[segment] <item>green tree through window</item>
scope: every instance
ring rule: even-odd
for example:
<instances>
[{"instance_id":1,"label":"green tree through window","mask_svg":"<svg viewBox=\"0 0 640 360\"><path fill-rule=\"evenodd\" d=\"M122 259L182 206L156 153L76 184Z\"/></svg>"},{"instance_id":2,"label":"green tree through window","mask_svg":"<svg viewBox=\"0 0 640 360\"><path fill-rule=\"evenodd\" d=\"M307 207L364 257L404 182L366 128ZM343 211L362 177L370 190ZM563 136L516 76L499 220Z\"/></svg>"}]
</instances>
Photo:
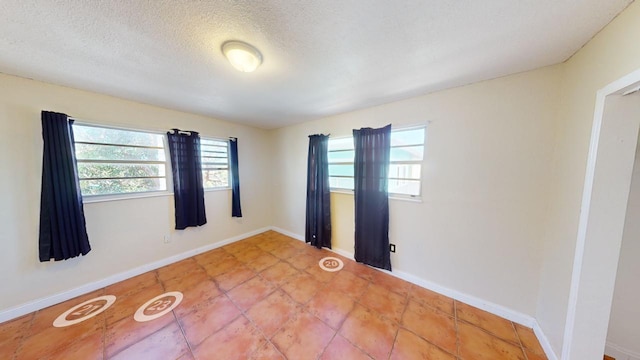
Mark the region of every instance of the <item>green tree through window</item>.
<instances>
[{"instance_id":1,"label":"green tree through window","mask_svg":"<svg viewBox=\"0 0 640 360\"><path fill-rule=\"evenodd\" d=\"M131 130L117 129L74 123L75 149L82 194L86 196L143 192L167 190L167 169L164 136L160 134Z\"/></svg>"}]
</instances>

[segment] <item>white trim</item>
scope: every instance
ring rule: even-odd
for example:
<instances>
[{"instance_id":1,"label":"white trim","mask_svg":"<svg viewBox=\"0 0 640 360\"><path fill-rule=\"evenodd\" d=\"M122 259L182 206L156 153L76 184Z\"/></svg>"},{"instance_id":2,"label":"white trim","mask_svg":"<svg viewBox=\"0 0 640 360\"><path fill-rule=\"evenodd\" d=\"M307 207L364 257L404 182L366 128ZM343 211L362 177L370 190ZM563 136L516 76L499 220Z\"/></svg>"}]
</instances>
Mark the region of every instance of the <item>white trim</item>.
<instances>
[{"instance_id":1,"label":"white trim","mask_svg":"<svg viewBox=\"0 0 640 360\"><path fill-rule=\"evenodd\" d=\"M204 192L206 193L207 192L226 191L229 191L233 189L230 187L214 187L212 188L204 188ZM173 194L174 193L170 194L173 195Z\"/></svg>"},{"instance_id":2,"label":"white trim","mask_svg":"<svg viewBox=\"0 0 640 360\"><path fill-rule=\"evenodd\" d=\"M422 203L423 201L422 196L415 196L400 194L392 194L390 193L388 198L391 200L405 201L407 202ZM346 189L332 188L334 189L330 189L330 193L349 195L354 196L354 190Z\"/></svg>"},{"instance_id":3,"label":"white trim","mask_svg":"<svg viewBox=\"0 0 640 360\"><path fill-rule=\"evenodd\" d=\"M147 264L116 274L100 280L83 285L76 288L38 299L1 311L0 312L0 323L16 318L21 316L68 300L130 278L196 255L212 250L217 248L264 232L270 230L270 227L265 227L239 235L211 244Z\"/></svg>"},{"instance_id":4,"label":"white trim","mask_svg":"<svg viewBox=\"0 0 640 360\"><path fill-rule=\"evenodd\" d=\"M82 195L83 203L94 203L130 199L151 197L172 195L174 193L169 189L173 189L172 165L170 159L170 154L168 140L166 133L162 133L154 131L140 130L123 127L118 127L110 125L101 125L79 121L76 118L70 117L74 122L73 126L97 128L130 132L144 133L159 136L162 141L162 148L165 159L164 161L158 160L160 164L165 166L165 175L158 179L164 179L165 183L166 189L162 190L152 190L136 192L129 192L104 194ZM127 146L127 144L111 144L105 143L105 145L116 146ZM121 178L126 180L126 177ZM85 180L91 180L91 178Z\"/></svg>"},{"instance_id":5,"label":"white trim","mask_svg":"<svg viewBox=\"0 0 640 360\"><path fill-rule=\"evenodd\" d=\"M408 124L410 125L401 124L397 126L392 125L392 130L399 131L406 131L413 130L421 128L427 129L427 126L433 121L427 121L427 122L419 124Z\"/></svg>"},{"instance_id":6,"label":"white trim","mask_svg":"<svg viewBox=\"0 0 640 360\"><path fill-rule=\"evenodd\" d=\"M394 127L392 124L391 134L401 132L422 129L424 132L424 138L422 144L398 145L391 145L391 149L406 146L423 146L422 159L420 160L390 161L390 165L392 165L400 163L412 165L420 165L420 175L418 179L408 178L397 178L397 180L412 181L417 181L420 185L420 193L416 195L407 194L405 193L396 193L388 192L388 199L422 203L422 189L425 158L426 142L426 136L427 126L431 121L426 122L428 123L416 125L402 125L399 127ZM349 194L354 195L354 189L343 188L330 186L330 192ZM328 153L335 152L350 151L354 151L355 145L352 143L350 148L334 150L328 150ZM340 137L330 137L329 141L334 140L340 140L349 138L353 140L353 135ZM341 162L329 163L329 165L354 165L353 161L348 162ZM342 175L344 176L337 175L333 177L346 178L354 178L354 176Z\"/></svg>"},{"instance_id":7,"label":"white trim","mask_svg":"<svg viewBox=\"0 0 640 360\"><path fill-rule=\"evenodd\" d=\"M96 290L161 267L229 244L267 231L271 230L301 241L305 241L303 236L275 226L262 228L179 254L117 274L108 277L104 279L47 297L32 301L0 312L0 323L4 322ZM458 291L453 290L402 271L389 272L384 270L373 268L412 283L497 315L527 327L532 327L549 360L559 360L551 349L551 345L535 319L530 316ZM327 249L348 259L353 259L353 253L342 249Z\"/></svg>"},{"instance_id":8,"label":"white trim","mask_svg":"<svg viewBox=\"0 0 640 360\"><path fill-rule=\"evenodd\" d=\"M423 201L422 196L420 195L415 196L400 194L389 194L389 199L392 200L402 201L407 202L422 203Z\"/></svg>"},{"instance_id":9,"label":"white trim","mask_svg":"<svg viewBox=\"0 0 640 360\"><path fill-rule=\"evenodd\" d=\"M162 135L166 136L168 130L152 129L146 129L131 127L127 125L120 125L117 123L111 123L105 124L101 122L97 122L89 121L75 117L69 116L69 119L74 121L74 124L90 127L106 128L108 129L129 131L138 132L150 133L158 135Z\"/></svg>"},{"instance_id":10,"label":"white trim","mask_svg":"<svg viewBox=\"0 0 640 360\"><path fill-rule=\"evenodd\" d=\"M438 293L473 306L524 326L531 328L534 326L535 320L532 316L521 313L498 304L493 303L465 293L445 287L439 284L418 277L405 272L396 270L392 273L384 270L379 270L391 275Z\"/></svg>"},{"instance_id":11,"label":"white trim","mask_svg":"<svg viewBox=\"0 0 640 360\"><path fill-rule=\"evenodd\" d=\"M492 313L527 327L533 327L535 320L533 317L481 299L440 285L436 283L426 280L402 271L396 270L392 272L373 267L371 268L417 285L473 306ZM272 230L302 241L305 239L301 236L277 227L271 227ZM326 249L350 259L354 260L354 253L341 249Z\"/></svg>"},{"instance_id":12,"label":"white trim","mask_svg":"<svg viewBox=\"0 0 640 360\"><path fill-rule=\"evenodd\" d=\"M83 119L71 116L69 116L68 119L73 120L75 124L87 126L107 128L117 130L123 130L139 132L144 132L162 135L166 137L167 133L174 129L168 129L151 128L147 127L143 128L130 127L130 125L122 123L114 122L110 122L106 123L101 121L99 122ZM238 138L231 136L211 135L203 134L202 132L194 130L188 130L198 132L198 133L202 139L203 137L221 141L228 141L232 138Z\"/></svg>"},{"instance_id":13,"label":"white trim","mask_svg":"<svg viewBox=\"0 0 640 360\"><path fill-rule=\"evenodd\" d=\"M163 191L154 191L144 192L124 193L113 194L97 195L85 195L82 199L84 204L88 204L106 202L126 200L146 198L161 197L165 197L174 196L173 192L166 190Z\"/></svg>"},{"instance_id":14,"label":"white trim","mask_svg":"<svg viewBox=\"0 0 640 360\"><path fill-rule=\"evenodd\" d=\"M611 342L606 342L605 354L614 358L617 360L640 360L640 353L627 349L621 346Z\"/></svg>"},{"instance_id":15,"label":"white trim","mask_svg":"<svg viewBox=\"0 0 640 360\"><path fill-rule=\"evenodd\" d=\"M640 81L640 68L632 73L628 74L604 87L597 92L592 129L589 151L584 183L582 200L576 244L569 297L565 326L561 359L566 360L571 359L571 346L573 345L577 306L579 294L580 279L581 279L587 229L591 203L591 198L596 167L596 161L601 128L603 120L606 97L627 88Z\"/></svg>"},{"instance_id":16,"label":"white trim","mask_svg":"<svg viewBox=\"0 0 640 360\"><path fill-rule=\"evenodd\" d=\"M442 286L434 282L429 281L410 274L406 272L396 270L392 272L372 267L374 269L417 285L457 300L517 323L526 327L533 328L534 332L545 352L549 360L558 360L557 355L553 352L551 344L534 317L519 312L508 308L501 305L486 301L474 296ZM305 237L272 225L271 230L275 231L303 242ZM345 250L344 249L326 249L352 260L354 259L353 253Z\"/></svg>"},{"instance_id":17,"label":"white trim","mask_svg":"<svg viewBox=\"0 0 640 360\"><path fill-rule=\"evenodd\" d=\"M334 193L350 195L354 195L354 190L349 189L337 188L331 188L330 191L330 193Z\"/></svg>"},{"instance_id":18,"label":"white trim","mask_svg":"<svg viewBox=\"0 0 640 360\"><path fill-rule=\"evenodd\" d=\"M548 359L549 360L559 360L558 356L555 352L549 340L539 324L535 318L534 320L535 322L533 328L534 332Z\"/></svg>"},{"instance_id":19,"label":"white trim","mask_svg":"<svg viewBox=\"0 0 640 360\"><path fill-rule=\"evenodd\" d=\"M354 257L354 253L341 249L326 249L328 250L342 256L354 261L355 261ZM378 270L380 269L374 268L372 268Z\"/></svg>"},{"instance_id":20,"label":"white trim","mask_svg":"<svg viewBox=\"0 0 640 360\"><path fill-rule=\"evenodd\" d=\"M217 169L220 170L226 170L228 173L227 184L226 186L204 187L205 191L230 190L232 189L231 169L230 152L230 138L219 138L204 136L200 136L201 146L206 146L221 147L217 145L203 144L203 140L206 141L212 141L221 142L226 144L226 157L227 165L226 169ZM202 157L203 153L201 147L200 156L201 162L205 163ZM202 169L203 174L206 169Z\"/></svg>"},{"instance_id":21,"label":"white trim","mask_svg":"<svg viewBox=\"0 0 640 360\"><path fill-rule=\"evenodd\" d=\"M305 241L304 236L299 235L295 233L289 231L275 226L271 226L270 229L271 230L278 232L282 234L290 237L304 242Z\"/></svg>"},{"instance_id":22,"label":"white trim","mask_svg":"<svg viewBox=\"0 0 640 360\"><path fill-rule=\"evenodd\" d=\"M591 196L592 195L598 146L604 110L604 101L606 96L600 90L597 95L596 105L588 155L587 166L583 190L582 200L574 258L568 305L565 326L561 359L570 359L570 344L573 340L573 336L578 298L579 286L584 255L586 235L590 210Z\"/></svg>"},{"instance_id":23,"label":"white trim","mask_svg":"<svg viewBox=\"0 0 640 360\"><path fill-rule=\"evenodd\" d=\"M199 134L201 139L217 141L222 142L226 142L227 144L227 150L229 150L229 147L230 137L224 137L212 136L204 135L199 132L197 133ZM208 145L211 146L217 146L215 145Z\"/></svg>"},{"instance_id":24,"label":"white trim","mask_svg":"<svg viewBox=\"0 0 640 360\"><path fill-rule=\"evenodd\" d=\"M630 89L623 92L623 96L626 96L634 93L638 91L640 91L640 85L636 85L638 86L635 86Z\"/></svg>"},{"instance_id":25,"label":"white trim","mask_svg":"<svg viewBox=\"0 0 640 360\"><path fill-rule=\"evenodd\" d=\"M146 192L126 193L120 194L98 195L83 196L83 204L87 204L107 202L116 201L129 200L149 198L160 197L170 197L174 196L174 191L162 191L160 192ZM232 189L229 187L217 187L215 188L204 188L204 193L223 191L229 191Z\"/></svg>"}]
</instances>

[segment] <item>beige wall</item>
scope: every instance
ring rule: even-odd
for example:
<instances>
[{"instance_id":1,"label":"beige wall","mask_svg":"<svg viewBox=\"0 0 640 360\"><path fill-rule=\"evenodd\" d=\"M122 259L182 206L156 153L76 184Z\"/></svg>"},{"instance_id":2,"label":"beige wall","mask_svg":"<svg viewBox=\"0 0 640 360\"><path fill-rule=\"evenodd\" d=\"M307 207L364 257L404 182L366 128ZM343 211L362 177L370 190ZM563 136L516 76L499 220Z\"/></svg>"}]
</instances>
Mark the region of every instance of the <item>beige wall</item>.
<instances>
[{"instance_id":1,"label":"beige wall","mask_svg":"<svg viewBox=\"0 0 640 360\"><path fill-rule=\"evenodd\" d=\"M146 264L271 225L270 168L271 137L265 131L195 115L154 107L106 96L4 75L0 75L0 177L2 184L0 188L0 282L2 286L1 311L38 299L73 289ZM207 192L205 196L208 224L200 228L181 231L173 231L173 196L166 196L85 204L87 228L93 251L84 257L62 262L39 263L37 250L42 147L40 110L59 111L91 122L154 130L165 130L176 127L198 131L203 135L224 137L236 135L239 139L239 155L243 213L244 217L240 220L230 218L230 191ZM166 233L172 235L172 243L164 244L163 237Z\"/></svg>"},{"instance_id":2,"label":"beige wall","mask_svg":"<svg viewBox=\"0 0 640 360\"><path fill-rule=\"evenodd\" d=\"M611 355L618 360L628 360L623 356L631 354L640 354L640 307L640 286L638 286L638 277L640 273L640 154L640 147L637 148L632 180L626 215L622 245L618 268L613 302L607 338L607 354Z\"/></svg>"},{"instance_id":3,"label":"beige wall","mask_svg":"<svg viewBox=\"0 0 640 360\"><path fill-rule=\"evenodd\" d=\"M640 68L640 47L637 42L640 37L640 3L634 2L569 60L563 67L562 86L560 101L560 111L557 120L557 140L554 146L554 163L551 173L553 177L549 191L553 200L548 212L540 288L536 317L556 353L561 352L573 261L589 143L595 104L596 92L604 86L633 71Z\"/></svg>"},{"instance_id":4,"label":"beige wall","mask_svg":"<svg viewBox=\"0 0 640 360\"><path fill-rule=\"evenodd\" d=\"M330 133L332 137L349 136L352 129L366 126L376 127L391 123L395 126L428 124L427 129L421 203L390 199L390 240L397 245L397 252L391 256L393 269L531 316L535 315L541 259L543 230L541 226L548 203L547 193L560 77L560 67L549 67L537 70L331 117L275 131L274 198L278 200L273 225L304 236L307 136L316 133ZM331 198L334 231L333 244L338 249L353 253L353 195L334 193Z\"/></svg>"},{"instance_id":5,"label":"beige wall","mask_svg":"<svg viewBox=\"0 0 640 360\"><path fill-rule=\"evenodd\" d=\"M3 285L0 311L39 298L65 291L148 263L270 225L303 235L306 170L307 136L314 133L329 133L333 136L348 136L353 128L391 124L398 126L428 123L421 203L391 200L391 241L399 246L392 258L394 269L528 315L535 316L557 355L562 343L596 90L640 67L640 3L635 2L568 61L563 64L309 122L268 132L212 119L0 74L0 176L3 185L0 189L0 281ZM40 264L37 260L37 243L41 161L41 143L39 114L42 109L64 112L77 117L101 123L162 130L175 127L198 130L205 136L239 136L244 219L230 219L228 191L206 193L209 225L179 233L172 231L172 197L164 197L86 204L88 232L94 249L87 257L65 262ZM353 196L333 193L334 244L338 249L353 252ZM172 234L172 244L162 244L163 235Z\"/></svg>"}]
</instances>

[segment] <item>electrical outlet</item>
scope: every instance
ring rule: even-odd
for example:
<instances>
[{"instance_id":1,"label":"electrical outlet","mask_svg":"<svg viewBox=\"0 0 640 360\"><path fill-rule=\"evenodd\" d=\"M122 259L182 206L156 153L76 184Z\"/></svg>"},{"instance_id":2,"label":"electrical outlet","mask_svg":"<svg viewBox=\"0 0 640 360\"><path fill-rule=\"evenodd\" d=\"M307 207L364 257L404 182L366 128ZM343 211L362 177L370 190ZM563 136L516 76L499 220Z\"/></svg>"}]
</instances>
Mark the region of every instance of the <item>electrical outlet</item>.
<instances>
[{"instance_id":1,"label":"electrical outlet","mask_svg":"<svg viewBox=\"0 0 640 360\"><path fill-rule=\"evenodd\" d=\"M168 235L164 235L164 243L167 244L171 242L171 238L170 235L166 234Z\"/></svg>"},{"instance_id":2,"label":"electrical outlet","mask_svg":"<svg viewBox=\"0 0 640 360\"><path fill-rule=\"evenodd\" d=\"M395 253L396 251L396 245L394 244L390 244L390 252Z\"/></svg>"}]
</instances>

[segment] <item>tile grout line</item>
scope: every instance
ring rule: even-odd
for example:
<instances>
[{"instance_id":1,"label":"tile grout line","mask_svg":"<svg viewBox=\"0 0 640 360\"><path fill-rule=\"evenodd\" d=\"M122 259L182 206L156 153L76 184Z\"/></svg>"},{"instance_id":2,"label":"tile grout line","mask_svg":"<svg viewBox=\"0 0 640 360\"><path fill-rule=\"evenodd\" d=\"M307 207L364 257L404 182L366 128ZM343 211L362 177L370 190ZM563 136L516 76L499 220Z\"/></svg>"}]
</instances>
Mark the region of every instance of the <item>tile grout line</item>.
<instances>
[{"instance_id":1,"label":"tile grout line","mask_svg":"<svg viewBox=\"0 0 640 360\"><path fill-rule=\"evenodd\" d=\"M523 354L524 360L528 360L525 349L526 349L521 341L519 333L517 331L515 323L503 318L499 318L507 321L510 325L515 334L516 341L506 339L491 331L485 328L479 324L474 323L468 320L461 319L457 319L457 323L460 322L468 325L496 339L512 346L519 348ZM456 301L456 316L457 314L457 305L458 301Z\"/></svg>"},{"instance_id":2,"label":"tile grout line","mask_svg":"<svg viewBox=\"0 0 640 360\"><path fill-rule=\"evenodd\" d=\"M361 302L365 295L368 291L369 286L373 283L373 280L369 280L369 284L363 293L356 302L359 305L365 308L370 311L374 312L380 315L385 319L393 323L397 323L394 320L390 318L386 315L379 313L379 311L375 309L373 309L365 304Z\"/></svg>"},{"instance_id":3,"label":"tile grout line","mask_svg":"<svg viewBox=\"0 0 640 360\"><path fill-rule=\"evenodd\" d=\"M324 347L323 349L316 358L316 360L319 360L326 351L331 343L338 334L338 331L336 330L331 338ZM326 324L325 324L325 325L329 326ZM329 327L331 328L330 325Z\"/></svg>"},{"instance_id":4,"label":"tile grout line","mask_svg":"<svg viewBox=\"0 0 640 360\"><path fill-rule=\"evenodd\" d=\"M255 269L249 268L250 270L254 272L254 276L242 282L237 284L228 290L228 291L221 288L218 282L215 278L215 276L211 276L206 270L203 265L196 261L197 264L207 273L207 277L214 283L216 287L221 293L219 296L225 296L233 305L239 311L239 315L235 317L222 327L202 340L200 344L204 343L210 337L222 331L230 324L237 320L238 318L243 317L253 325L260 333L267 342L271 343L269 339L265 336L261 329L255 325L251 318L247 316L246 311L241 308L227 293L231 291L237 287L256 277L259 277L259 273ZM244 263L233 254L222 247L222 250L244 266ZM229 268L228 270L216 275L217 276L223 275L231 271ZM274 292L270 292L265 298L272 294ZM281 351L274 346L279 353ZM194 358L195 358L195 354L191 351ZM187 340L190 349L192 348ZM255 353L259 348L254 350ZM258 301L264 300L262 299ZM186 333L185 338L186 340Z\"/></svg>"},{"instance_id":5,"label":"tile grout line","mask_svg":"<svg viewBox=\"0 0 640 360\"><path fill-rule=\"evenodd\" d=\"M367 351L354 343L349 339L346 337L342 336L347 342L357 349L358 349L367 356L372 359L376 359L374 357L370 355ZM349 313L348 313L340 327L340 329L336 332L336 336L338 336L340 331L344 325L349 315L355 310L355 305ZM354 301L354 305L357 304Z\"/></svg>"},{"instance_id":6,"label":"tile grout line","mask_svg":"<svg viewBox=\"0 0 640 360\"><path fill-rule=\"evenodd\" d=\"M261 273L281 262L289 265L299 273L305 273L311 276L313 276L302 269L299 269L293 265L287 260L304 251L305 250L301 250L286 259L280 258L261 248L259 249L278 258L278 262L261 270L261 271L256 274L258 276L263 280L273 285L276 285L274 290L262 299L260 301L265 299L272 294L278 291L291 300L295 305L295 310L300 310L306 312L306 304L310 302L313 297L312 295L303 305L294 300L282 287L285 284L289 281L285 281L275 284L271 281L260 276ZM264 333L261 328L254 324L254 326L262 335L276 350L280 354L286 359L285 355L279 347L270 340ZM287 324L292 322L294 319L290 316L277 330L276 328L274 335L284 328ZM337 333L336 330L332 338L318 356L318 358L321 357L324 352ZM246 318L253 324L253 319L243 312ZM296 275L290 275L287 279L291 278ZM319 319L318 320L324 324L323 320ZM257 303L250 306L254 307ZM309 315L314 316L314 313Z\"/></svg>"},{"instance_id":7,"label":"tile grout line","mask_svg":"<svg viewBox=\"0 0 640 360\"><path fill-rule=\"evenodd\" d=\"M320 359L327 349L335 337L338 336L339 331L342 327L346 319L353 309L353 308L349 311L343 320L340 324L337 329L334 330L334 328L316 315L307 308L307 305L322 291L327 288L330 282L333 281L333 278L325 283L318 280L311 274L305 270L313 266L312 264L304 269L299 271L310 275L316 281L321 284L320 289L316 292L303 304L301 304L302 310L312 316L331 329L335 331L331 338L324 347L317 357L316 360ZM296 267L292 265L294 268Z\"/></svg>"},{"instance_id":8,"label":"tile grout line","mask_svg":"<svg viewBox=\"0 0 640 360\"><path fill-rule=\"evenodd\" d=\"M454 303L453 302L454 310L454 321L455 325L456 341L456 355L457 359L461 360L461 356L460 352L461 342L459 331L458 318L458 312L457 301L453 299Z\"/></svg>"},{"instance_id":9,"label":"tile grout line","mask_svg":"<svg viewBox=\"0 0 640 360\"><path fill-rule=\"evenodd\" d=\"M195 355L193 351L192 347L186 336L186 333L183 327L178 318L178 316L174 308L171 312L177 325L180 330L184 340L186 344L190 354L195 360ZM163 291L167 292L167 288L164 280L160 279L159 271L155 270L154 272L159 283L160 282L163 288ZM195 264L201 269L204 270L200 264L194 259ZM170 278L166 281L171 280ZM206 274L206 269L205 272Z\"/></svg>"},{"instance_id":10,"label":"tile grout line","mask_svg":"<svg viewBox=\"0 0 640 360\"><path fill-rule=\"evenodd\" d=\"M399 333L400 330L402 326L402 321L406 312L408 311L409 302L409 298L410 286L409 289L406 294L404 299L405 301L403 310L399 320L397 324L398 326L396 330L395 334L389 354L388 359L390 359L396 344L397 344L397 340Z\"/></svg>"},{"instance_id":11,"label":"tile grout line","mask_svg":"<svg viewBox=\"0 0 640 360\"><path fill-rule=\"evenodd\" d=\"M313 274L307 270L311 269L313 265L307 266L301 269L293 265L292 261L301 254L307 254L306 249L302 250L294 246L299 251L295 251L293 255L283 258L273 255L270 251L277 251L277 248L273 248L269 251L257 246L257 242L247 243L256 247L266 254L270 254L278 259L276 263L263 269L258 271L248 266L254 259L247 260L244 256L244 262L235 256L242 256L242 251L240 247L234 248L234 250L240 250L233 254L223 247L220 256L229 256L251 270L254 274L251 278L237 284L227 291L220 288L220 285L214 276L209 275L204 265L194 258L196 256L191 257L193 262L197 265L194 269L204 271L209 281L212 281L215 287L221 293L217 296L225 296L239 311L239 315L227 323L217 331L205 338L202 342L214 335L227 328L229 324L235 321L241 316L248 320L251 325L256 329L262 338L266 340L263 346L259 346L250 353L254 356L264 350L276 352L286 358L285 354L267 337L263 331L257 324L248 314L252 308L276 292L280 292L295 304L295 307L312 316L333 330L333 327L314 314L308 306L313 299L320 293L331 287L335 280L336 276L331 277L328 281L321 281ZM366 294L370 293L372 285L377 285L383 288L388 292L387 295L393 294L402 295L392 290L394 283L390 283L385 279L377 279L358 269L343 269L359 279L366 281L366 286L363 286L363 290L360 296L354 297L348 296L353 301L353 305L341 321L337 324L333 334L326 344L321 350L316 358L321 358L328 349L337 336L341 336L347 342L367 356L370 357L369 353L342 336L340 332L349 317L354 311L357 306L361 306L386 320L390 320L392 324L397 325L395 332L387 358L391 358L394 350L401 349L397 344L400 328L408 332L448 353L449 352L427 340L402 325L403 321L409 310L409 305L412 300L412 290L415 285L411 285L404 294L403 299L404 305L399 313L398 321L393 321L391 317L395 318L397 313L380 312L364 305L362 301L365 299ZM288 292L283 289L283 285L291 283L289 279L293 279L294 275L287 277L279 276L277 277L271 276L274 272L269 273L269 276L277 280L272 282L264 277L262 273L270 268L279 264L281 262L288 265L295 269L297 274L302 274L310 276L317 282L317 291L302 303L295 301ZM273 287L272 290L244 310L229 296L229 292L256 277ZM519 346L523 354L525 360L528 359L527 350L515 324L510 320L511 327L516 333L516 343L512 341L506 340L501 337L494 334L489 330L458 317L459 305L463 304L453 300L453 318L455 326L455 343L456 359L462 360L460 351L462 347L460 333L460 325L464 323L484 332L499 340ZM22 335L11 359L17 360L19 352L23 351L26 341L30 336L39 311L34 311L29 320L29 330ZM173 316L187 345L190 355L195 358L194 350L197 346L192 347L186 336L186 330L179 321L184 318L179 316L175 309L172 309ZM106 316L103 316L102 327L102 354L104 359L107 360L107 352L106 345L108 344L107 337L108 320ZM161 285L164 292L166 292L168 282L160 279L160 272L152 270L155 281ZM437 302L428 302L421 305L438 313L447 314L437 308ZM274 331L275 334L279 333L285 325L293 321L293 317L289 315L284 324ZM187 277L192 271L180 271L179 274L171 279L179 277ZM170 323L157 330L146 335L143 339L147 338L168 327ZM116 356L138 342L136 342L120 350L115 354ZM233 271L233 267L218 275L218 277ZM212 259L219 258L217 253L208 259ZM219 263L217 260L205 264L207 265ZM366 303L371 303L372 298L368 297ZM127 295L127 297L134 296L133 292ZM287 253L292 249L283 249ZM270 345L273 349L268 349L265 347ZM101 289L104 293L107 287ZM327 277L321 276L322 280ZM313 290L305 291L310 293ZM392 302L396 303L397 298ZM393 308L397 308L394 303ZM426 297L425 301L430 298ZM315 257L315 252L312 257Z\"/></svg>"},{"instance_id":12,"label":"tile grout line","mask_svg":"<svg viewBox=\"0 0 640 360\"><path fill-rule=\"evenodd\" d=\"M111 358L121 353L147 338L148 338L161 331L171 325L169 322L168 324L150 333L141 339L124 347L116 352ZM151 271L154 275L158 284L162 287L163 291L167 291L166 290L164 282L160 279L156 269ZM132 296L137 294L147 288L153 286L151 285L139 289L135 291L130 290L121 296ZM106 343L106 331L107 323L106 310L104 315L105 321L105 334L104 359L108 360L107 354ZM118 323L127 319L127 317L124 317L112 323L113 326ZM103 290L105 290L104 293L106 293L106 286ZM171 311L173 314L174 310ZM178 326L180 327L179 321Z\"/></svg>"},{"instance_id":13,"label":"tile grout line","mask_svg":"<svg viewBox=\"0 0 640 360\"><path fill-rule=\"evenodd\" d=\"M487 329L486 329L478 324L473 323L467 320L462 319L458 319L458 321L473 327L499 340L506 343L517 347L519 346L519 342L515 342L511 340L508 340L494 333ZM512 323L511 321L508 322ZM516 337L517 339L517 334Z\"/></svg>"},{"instance_id":14,"label":"tile grout line","mask_svg":"<svg viewBox=\"0 0 640 360\"><path fill-rule=\"evenodd\" d=\"M398 327L414 335L424 341L436 347L446 353L449 354L453 355L455 357L459 357L455 354L453 354L444 348L432 342L432 340L427 339L423 337L414 331L406 327L401 325L402 326Z\"/></svg>"},{"instance_id":15,"label":"tile grout line","mask_svg":"<svg viewBox=\"0 0 640 360\"><path fill-rule=\"evenodd\" d=\"M27 334L23 334L19 340L19 344L14 351L12 358L12 359L17 360L18 358L18 353L21 351L25 341L26 341L28 337ZM29 324L28 328L29 334L30 336L31 329L35 321L35 317L36 313L40 310L33 312L31 315L31 319L29 320Z\"/></svg>"},{"instance_id":16,"label":"tile grout line","mask_svg":"<svg viewBox=\"0 0 640 360\"><path fill-rule=\"evenodd\" d=\"M260 276L261 272L266 270L280 262L280 258L279 261L272 265L265 268L260 271L250 268L256 275L247 280L235 286L227 291L220 289L223 293L233 304L240 312L240 315L226 325L218 331L223 330L227 326L241 316L248 320L252 325L261 335L265 339L267 343L271 344L276 350L276 351L282 355L286 358L280 349L265 335L263 331L254 321L248 314L248 311L254 306L267 298L280 289L280 287L276 286L273 291L269 292L266 296L257 301L245 310L242 309L231 297L227 295L227 293L239 286L256 277L258 277L264 281L265 281L273 286L272 282ZM244 262L236 257L234 254L231 254L235 259L244 264ZM260 350L257 347L251 354L251 355ZM280 330L284 325L284 323L281 327L276 330L276 332ZM288 319L285 324L292 320ZM270 253L270 252L260 249L261 250Z\"/></svg>"},{"instance_id":17,"label":"tile grout line","mask_svg":"<svg viewBox=\"0 0 640 360\"><path fill-rule=\"evenodd\" d=\"M197 348L201 345L208 339L216 334L220 333L222 331L229 325L234 322L239 318L244 315L242 311L225 292L217 296L225 296L232 304L234 306L239 310L239 314L235 317L231 319L223 326L219 329L215 331L207 336L201 341L199 343L195 348ZM193 353L194 357L195 359L195 353L194 355Z\"/></svg>"},{"instance_id":18,"label":"tile grout line","mask_svg":"<svg viewBox=\"0 0 640 360\"><path fill-rule=\"evenodd\" d=\"M528 360L528 356L521 338L520 339L520 335L514 323L512 321L511 323L512 327L514 331L516 334L516 336L520 345L521 350L524 356L525 360Z\"/></svg>"},{"instance_id":19,"label":"tile grout line","mask_svg":"<svg viewBox=\"0 0 640 360\"><path fill-rule=\"evenodd\" d=\"M102 315L104 319L103 328L102 344L103 350L103 359L107 359L106 339L107 333L107 321L106 314L99 314ZM106 288L102 288L105 289L105 290L103 294L106 293Z\"/></svg>"},{"instance_id":20,"label":"tile grout line","mask_svg":"<svg viewBox=\"0 0 640 360\"><path fill-rule=\"evenodd\" d=\"M177 324L179 329L180 329L181 333L189 351L189 352L195 360L195 355L193 351L192 347L186 336L186 333L179 321L178 318L177 314L175 313L175 309L171 311Z\"/></svg>"},{"instance_id":21,"label":"tile grout line","mask_svg":"<svg viewBox=\"0 0 640 360\"><path fill-rule=\"evenodd\" d=\"M406 331L412 334L430 344L436 347L446 353L458 357L457 350L458 345L457 332L456 310L455 301L454 302L453 315L450 315L445 312L438 309L434 307L420 303L418 304L434 311L434 312L453 319L456 330L456 354L453 354L446 349L432 342L432 340L425 338L403 325L399 323L399 329L401 328ZM404 318L404 314L408 311L409 303L411 300L411 289L407 294L407 302L405 310L402 315L401 319Z\"/></svg>"},{"instance_id":22,"label":"tile grout line","mask_svg":"<svg viewBox=\"0 0 640 360\"><path fill-rule=\"evenodd\" d=\"M362 295L357 299L349 298L354 301L354 305L350 311L346 315L339 327L336 331L334 338L340 335L340 331L344 325L349 316L355 309L356 305L365 306L361 304L360 305L359 301ZM375 358L369 354L366 350L355 344L352 341L345 337L342 338L354 347L354 348L358 349L367 356L372 359ZM328 286L329 282L333 281L333 279L325 283L320 282L323 286L322 290ZM355 274L354 275L368 282L367 283L367 289L372 280L364 279ZM314 297L319 293L315 293L305 304L305 305L309 303L313 297ZM326 351L326 347L322 352ZM330 341L327 345L327 348L330 343ZM330 325L326 324L327 326L331 327ZM366 292L366 287L364 292ZM324 321L320 320L321 321L324 323ZM314 265L308 266L310 267Z\"/></svg>"},{"instance_id":23,"label":"tile grout line","mask_svg":"<svg viewBox=\"0 0 640 360\"><path fill-rule=\"evenodd\" d=\"M259 303L264 300L272 294L279 290L279 287L273 291L268 294L262 299L258 300L256 303L249 307L246 311L240 308L231 298L227 296L231 301L238 309L243 317L249 321L256 330L260 333L267 343L271 344L276 350L276 351L282 355L286 358L280 349L276 345L271 342L271 338L267 337L263 330L257 325L251 317L247 314L249 310ZM284 325L284 324L274 332L277 333ZM259 348L254 350L251 354L252 354L259 350ZM287 319L286 324L292 319ZM260 276L257 273L256 276ZM234 319L232 322L236 320ZM229 325L227 324L225 327Z\"/></svg>"}]
</instances>

